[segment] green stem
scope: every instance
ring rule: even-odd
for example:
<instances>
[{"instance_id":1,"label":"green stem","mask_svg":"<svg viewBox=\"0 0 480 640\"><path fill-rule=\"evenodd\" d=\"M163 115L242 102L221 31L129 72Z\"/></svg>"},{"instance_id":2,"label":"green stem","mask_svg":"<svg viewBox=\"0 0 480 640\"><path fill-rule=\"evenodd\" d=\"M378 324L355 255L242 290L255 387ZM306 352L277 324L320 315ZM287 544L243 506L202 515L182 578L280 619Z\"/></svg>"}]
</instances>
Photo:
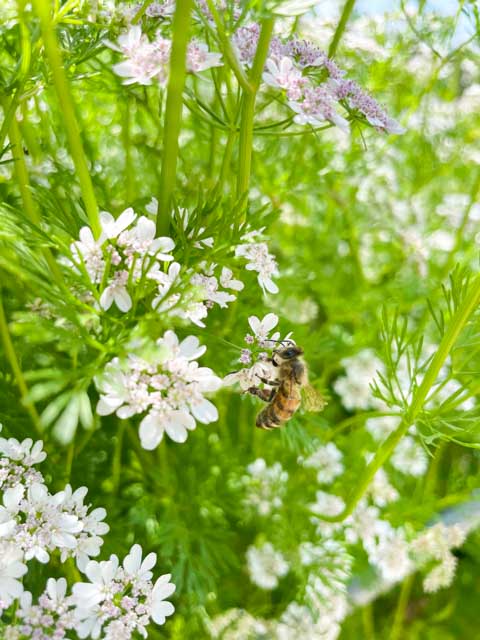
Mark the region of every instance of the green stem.
<instances>
[{"instance_id":1,"label":"green stem","mask_svg":"<svg viewBox=\"0 0 480 640\"><path fill-rule=\"evenodd\" d=\"M454 345L460 333L463 329L480 301L480 275L474 279L469 291L455 313L425 374L421 384L418 388L406 413L397 429L388 436L364 471L348 501L343 511L336 516L322 516L323 520L335 522L342 521L352 513L359 500L362 498L376 473L389 458L400 441L413 423L422 409L429 392L434 384L443 365Z\"/></svg>"},{"instance_id":2,"label":"green stem","mask_svg":"<svg viewBox=\"0 0 480 640\"><path fill-rule=\"evenodd\" d=\"M180 130L183 101L182 97L186 75L186 56L188 41L188 33L193 0L178 0L176 6L173 22L173 38L167 94L163 146L162 165L161 169L159 202L156 227L160 235L168 233L172 197L175 185L177 160L179 146L178 141Z\"/></svg>"},{"instance_id":3,"label":"green stem","mask_svg":"<svg viewBox=\"0 0 480 640\"><path fill-rule=\"evenodd\" d=\"M396 608L389 638L389 640L399 640L405 636L404 623L405 616L414 582L415 574L413 573L405 578L402 584L399 597Z\"/></svg>"},{"instance_id":4,"label":"green stem","mask_svg":"<svg viewBox=\"0 0 480 640\"><path fill-rule=\"evenodd\" d=\"M28 390L19 361L16 354L10 334L4 310L2 298L0 293L0 334L4 347L6 356L13 372L17 385L19 389L23 404L29 413L36 431L42 435L42 429L39 416L33 403L26 400L28 394Z\"/></svg>"},{"instance_id":5,"label":"green stem","mask_svg":"<svg viewBox=\"0 0 480 640\"><path fill-rule=\"evenodd\" d=\"M261 24L261 31L253 64L250 77L250 82L251 90L244 93L242 105L240 125L239 156L239 168L237 184L237 197L243 197L247 193L249 185L251 170L253 138L254 111L257 93L260 85L262 74L268 54L270 42L272 36L274 23L274 18L270 17L263 20Z\"/></svg>"},{"instance_id":6,"label":"green stem","mask_svg":"<svg viewBox=\"0 0 480 640\"><path fill-rule=\"evenodd\" d=\"M29 177L24 155L22 141L18 124L14 116L10 122L9 137L12 147L12 153L14 164L14 168L21 197L24 210L31 222L36 226L40 226L41 218L38 209L31 193L30 186ZM42 252L51 271L57 283L61 286L63 285L63 278L60 269L49 248L44 246Z\"/></svg>"},{"instance_id":7,"label":"green stem","mask_svg":"<svg viewBox=\"0 0 480 640\"><path fill-rule=\"evenodd\" d=\"M98 207L84 151L79 127L75 113L74 103L63 64L62 55L59 48L55 32L50 15L50 3L43 0L32 0L35 10L40 19L42 37L52 74L53 83L61 109L66 133L73 161L75 165L86 210L93 233L97 239L101 232Z\"/></svg>"},{"instance_id":8,"label":"green stem","mask_svg":"<svg viewBox=\"0 0 480 640\"><path fill-rule=\"evenodd\" d=\"M365 640L374 640L375 634L373 605L371 602L362 608L362 623L364 635Z\"/></svg>"},{"instance_id":9,"label":"green stem","mask_svg":"<svg viewBox=\"0 0 480 640\"><path fill-rule=\"evenodd\" d=\"M144 1L134 16L132 20L132 25L138 24L138 23L142 18L146 11L149 5L151 4L152 0L144 0Z\"/></svg>"},{"instance_id":10,"label":"green stem","mask_svg":"<svg viewBox=\"0 0 480 640\"><path fill-rule=\"evenodd\" d=\"M222 21L213 0L207 0L207 4L212 15L222 47L224 56L236 77L239 84L245 92L250 93L253 89L248 78L238 60L229 38L226 32Z\"/></svg>"},{"instance_id":11,"label":"green stem","mask_svg":"<svg viewBox=\"0 0 480 640\"><path fill-rule=\"evenodd\" d=\"M117 433L115 446L112 463L112 480L113 492L115 495L118 491L120 481L121 469L121 462L123 442L125 430L127 426L127 420L121 420L118 429Z\"/></svg>"},{"instance_id":12,"label":"green stem","mask_svg":"<svg viewBox=\"0 0 480 640\"><path fill-rule=\"evenodd\" d=\"M347 0L345 4L338 24L332 40L329 47L328 52L328 56L332 57L335 55L338 45L346 27L346 25L351 14L355 4L355 0Z\"/></svg>"},{"instance_id":13,"label":"green stem","mask_svg":"<svg viewBox=\"0 0 480 640\"><path fill-rule=\"evenodd\" d=\"M122 135L125 154L125 182L126 202L129 204L134 200L134 179L135 173L132 161L131 144L131 126L130 122L131 118L131 110L129 98L127 95L122 121Z\"/></svg>"}]
</instances>

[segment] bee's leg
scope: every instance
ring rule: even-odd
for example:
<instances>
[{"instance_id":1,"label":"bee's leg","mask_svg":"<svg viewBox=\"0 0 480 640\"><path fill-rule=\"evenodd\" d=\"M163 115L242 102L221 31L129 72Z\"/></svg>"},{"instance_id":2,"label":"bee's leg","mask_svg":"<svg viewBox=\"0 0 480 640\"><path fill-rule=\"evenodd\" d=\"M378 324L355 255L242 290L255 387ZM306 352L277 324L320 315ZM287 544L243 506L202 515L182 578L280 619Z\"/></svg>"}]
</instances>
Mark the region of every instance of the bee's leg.
<instances>
[{"instance_id":1,"label":"bee's leg","mask_svg":"<svg viewBox=\"0 0 480 640\"><path fill-rule=\"evenodd\" d=\"M271 402L275 393L275 389L261 389L257 387L250 387L247 392L258 397L266 402Z\"/></svg>"},{"instance_id":2,"label":"bee's leg","mask_svg":"<svg viewBox=\"0 0 480 640\"><path fill-rule=\"evenodd\" d=\"M280 385L280 381L276 380L269 380L263 377L257 375L256 377L262 382L267 385L275 387Z\"/></svg>"}]
</instances>

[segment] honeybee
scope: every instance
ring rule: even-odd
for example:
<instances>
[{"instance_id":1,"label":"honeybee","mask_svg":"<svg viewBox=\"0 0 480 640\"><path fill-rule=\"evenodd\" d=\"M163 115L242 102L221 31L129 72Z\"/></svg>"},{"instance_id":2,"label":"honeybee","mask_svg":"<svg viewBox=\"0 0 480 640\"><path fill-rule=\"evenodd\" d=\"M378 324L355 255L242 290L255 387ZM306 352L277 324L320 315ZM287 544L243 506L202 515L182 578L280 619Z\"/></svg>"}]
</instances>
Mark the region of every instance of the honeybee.
<instances>
[{"instance_id":1,"label":"honeybee","mask_svg":"<svg viewBox=\"0 0 480 640\"><path fill-rule=\"evenodd\" d=\"M248 392L269 403L256 417L256 426L262 429L269 430L279 427L290 419L298 409L303 400L307 410L322 410L326 404L322 397L308 384L308 372L307 367L302 357L303 349L291 342L286 346L282 342L282 347L273 351L271 362L273 366L278 368L278 373L275 380L269 380L265 378L259 377L260 381L273 388L261 388L254 386L249 388Z\"/></svg>"}]
</instances>

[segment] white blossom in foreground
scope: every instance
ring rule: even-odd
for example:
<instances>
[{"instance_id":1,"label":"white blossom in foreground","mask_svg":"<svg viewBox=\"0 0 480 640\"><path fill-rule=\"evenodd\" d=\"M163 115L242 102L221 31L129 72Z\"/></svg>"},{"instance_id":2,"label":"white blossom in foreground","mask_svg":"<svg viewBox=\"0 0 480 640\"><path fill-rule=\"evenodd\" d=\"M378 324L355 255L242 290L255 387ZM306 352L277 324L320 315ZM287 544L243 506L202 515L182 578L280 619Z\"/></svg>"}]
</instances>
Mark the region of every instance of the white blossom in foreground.
<instances>
[{"instance_id":1,"label":"white blossom in foreground","mask_svg":"<svg viewBox=\"0 0 480 640\"><path fill-rule=\"evenodd\" d=\"M250 546L247 550L246 554L247 558L247 567L251 581L262 589L269 590L275 589L278 585L279 579L287 574L289 570L289 565L282 554L274 549L270 543L265 543L260 547Z\"/></svg>"},{"instance_id":2,"label":"white blossom in foreground","mask_svg":"<svg viewBox=\"0 0 480 640\"><path fill-rule=\"evenodd\" d=\"M138 218L132 208L128 208L116 219L108 212L100 212L101 236L95 241L90 227L83 227L80 231L80 239L70 245L71 260L66 260L66 264L74 267L77 271L86 272L95 290L99 306L105 311L114 305L124 314L132 308L134 298L147 294L155 286L153 282L163 273L163 263L172 261L173 240L168 237L155 237L155 223L143 215Z\"/></svg>"},{"instance_id":3,"label":"white blossom in foreground","mask_svg":"<svg viewBox=\"0 0 480 640\"><path fill-rule=\"evenodd\" d=\"M68 485L66 490L52 496L44 484L35 483L26 489L21 485L5 490L3 497L3 506L0 506L0 538L2 542L10 543L20 549L26 560L35 558L42 563L48 563L51 552L60 549L62 561L74 556L81 567L89 557L98 555L103 541L100 535L106 533L110 527L101 521L106 515L104 509L98 509L88 513L88 507L83 505L83 499L87 492L86 488L79 489L75 503L64 498L72 491Z\"/></svg>"},{"instance_id":4,"label":"white blossom in foreground","mask_svg":"<svg viewBox=\"0 0 480 640\"><path fill-rule=\"evenodd\" d=\"M24 439L21 443L14 438L0 438L0 489L12 488L20 484L27 487L34 483L41 483L43 479L41 473L32 467L40 463L46 458L46 454L43 450L43 445L42 441L33 442L30 438Z\"/></svg>"},{"instance_id":5,"label":"white blossom in foreground","mask_svg":"<svg viewBox=\"0 0 480 640\"><path fill-rule=\"evenodd\" d=\"M343 455L339 449L332 442L320 447L308 457L300 462L305 467L317 470L317 481L321 484L328 484L332 483L334 479L343 473L344 469L342 461Z\"/></svg>"},{"instance_id":6,"label":"white blossom in foreground","mask_svg":"<svg viewBox=\"0 0 480 640\"><path fill-rule=\"evenodd\" d=\"M0 616L3 609L8 608L14 600L20 597L23 592L23 585L21 581L22 577L26 574L28 569L24 561L24 554L17 544L0 539Z\"/></svg>"},{"instance_id":7,"label":"white blossom in foreground","mask_svg":"<svg viewBox=\"0 0 480 640\"><path fill-rule=\"evenodd\" d=\"M101 562L91 561L86 566L85 573L89 582L76 583L72 590L72 597L75 607L76 630L80 638L102 638L106 640L129 639L136 631L146 638L148 636L146 628L151 620L160 625L164 624L167 617L173 614L174 606L166 600L175 590L175 585L170 582L170 574L163 575L153 583L151 569L156 565L156 554L150 553L142 561L142 548L137 544L130 549L121 566L117 555L111 555L109 560Z\"/></svg>"},{"instance_id":8,"label":"white blossom in foreground","mask_svg":"<svg viewBox=\"0 0 480 640\"><path fill-rule=\"evenodd\" d=\"M281 464L277 462L270 466L268 466L263 458L259 458L247 466L247 473L242 478L242 483L245 488L245 496L243 503L247 509L255 511L258 515L265 516L270 515L272 511L280 508L283 504L282 497L285 493L288 474L283 468Z\"/></svg>"},{"instance_id":9,"label":"white blossom in foreground","mask_svg":"<svg viewBox=\"0 0 480 640\"><path fill-rule=\"evenodd\" d=\"M221 380L208 368L199 366L197 360L206 350L195 336L189 336L181 342L173 331L166 331L163 337L156 342L154 348L139 355L132 353L127 359L120 361L117 357L108 363L102 375L95 380L100 394L100 399L97 405L97 413L104 416L113 413L123 419L139 414L145 414L140 424L140 437L143 448L154 449L161 441L165 432L174 442L182 443L186 441L189 431L195 429L197 421L206 424L216 421L218 417L217 408L203 395L217 390L221 385Z\"/></svg>"},{"instance_id":10,"label":"white blossom in foreground","mask_svg":"<svg viewBox=\"0 0 480 640\"><path fill-rule=\"evenodd\" d=\"M41 639L54 638L60 640L67 637L67 632L76 628L76 622L74 616L72 598L66 595L67 585L65 578L54 579L50 578L47 582L46 589L40 596L37 604L33 604L32 593L24 592L20 598L20 606L17 612L18 624L9 626L5 631L6 637L14 638L15 630L20 634L20 638L27 638Z\"/></svg>"},{"instance_id":11,"label":"white blossom in foreground","mask_svg":"<svg viewBox=\"0 0 480 640\"><path fill-rule=\"evenodd\" d=\"M370 385L372 384L378 372L383 374L384 370L384 366L381 360L369 349L365 349L354 356L343 359L341 363L345 370L345 374L336 380L333 386L336 393L340 396L343 406L348 410L360 409L365 410L369 408L379 406L379 401L373 397Z\"/></svg>"}]
</instances>

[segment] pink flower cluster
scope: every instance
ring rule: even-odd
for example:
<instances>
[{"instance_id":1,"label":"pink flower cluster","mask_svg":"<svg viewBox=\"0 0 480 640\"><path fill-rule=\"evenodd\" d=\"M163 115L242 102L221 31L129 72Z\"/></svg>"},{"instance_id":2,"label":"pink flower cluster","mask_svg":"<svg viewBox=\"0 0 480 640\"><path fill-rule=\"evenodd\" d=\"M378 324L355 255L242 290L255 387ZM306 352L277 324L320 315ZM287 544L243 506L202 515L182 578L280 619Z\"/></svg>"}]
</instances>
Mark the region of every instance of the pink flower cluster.
<instances>
[{"instance_id":1,"label":"pink flower cluster","mask_svg":"<svg viewBox=\"0 0 480 640\"><path fill-rule=\"evenodd\" d=\"M267 85L284 91L290 108L297 113L293 120L298 124L308 124L317 127L327 120L348 132L349 121L337 111L339 107L343 108L347 116L352 112L364 117L368 122L379 131L398 134L405 130L394 119L390 118L383 108L355 82L345 78L346 73L320 49L308 41L292 38L284 42L279 37L274 37L271 42L263 80ZM240 62L250 67L255 55L260 30L258 24L252 23L237 29L232 40ZM323 71L324 77L318 81L318 70Z\"/></svg>"}]
</instances>

